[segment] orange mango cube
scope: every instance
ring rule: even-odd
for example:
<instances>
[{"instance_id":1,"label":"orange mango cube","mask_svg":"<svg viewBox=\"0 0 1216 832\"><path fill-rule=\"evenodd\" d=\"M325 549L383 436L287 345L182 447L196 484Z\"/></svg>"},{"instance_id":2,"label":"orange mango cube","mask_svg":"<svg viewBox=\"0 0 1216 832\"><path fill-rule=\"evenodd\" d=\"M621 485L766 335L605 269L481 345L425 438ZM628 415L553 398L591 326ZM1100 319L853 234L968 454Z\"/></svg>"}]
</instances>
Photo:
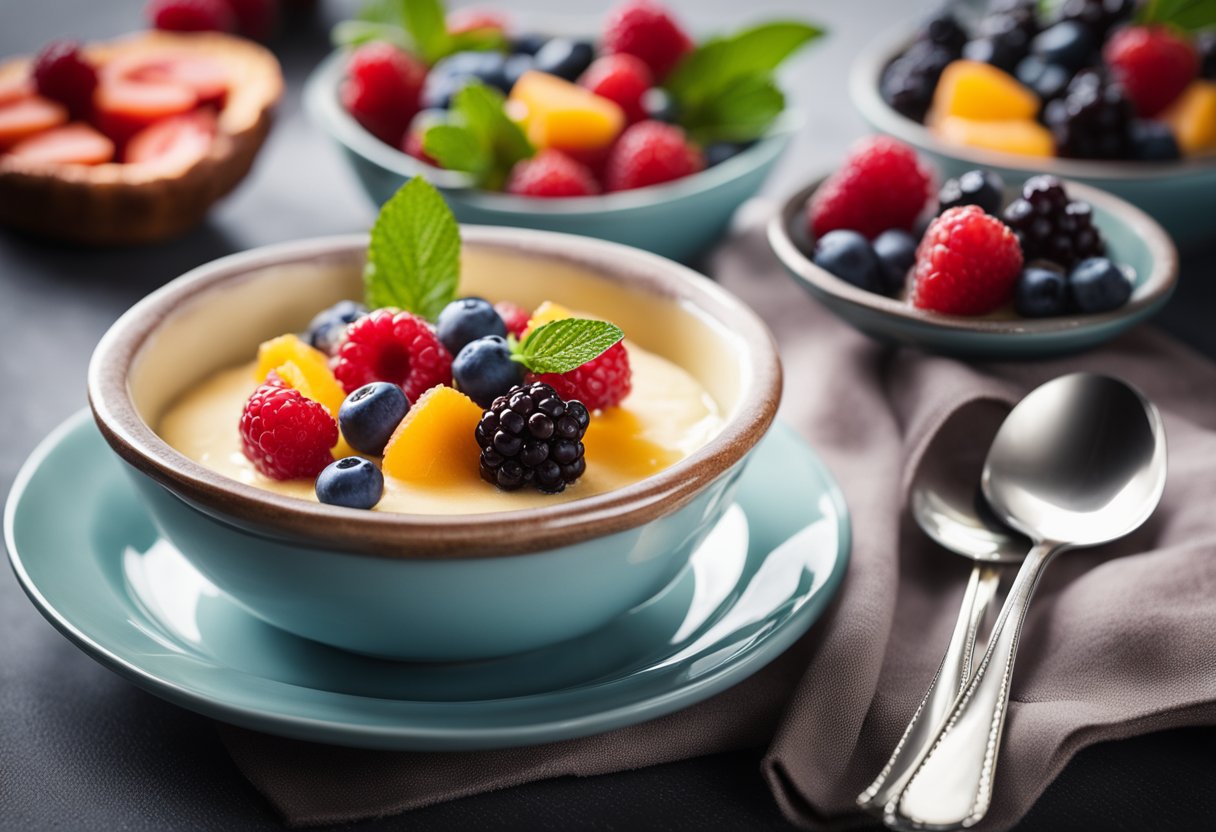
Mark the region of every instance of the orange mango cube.
<instances>
[{"instance_id":1,"label":"orange mango cube","mask_svg":"<svg viewBox=\"0 0 1216 832\"><path fill-rule=\"evenodd\" d=\"M1050 131L1035 121L1029 120L978 120L955 117L939 119L931 129L944 140L953 144L1030 156L1049 157L1055 154L1054 140Z\"/></svg>"},{"instance_id":2,"label":"orange mango cube","mask_svg":"<svg viewBox=\"0 0 1216 832\"><path fill-rule=\"evenodd\" d=\"M574 317L573 313L565 307L550 301L544 301L533 312L521 337L525 337L533 330L545 324Z\"/></svg>"},{"instance_id":3,"label":"orange mango cube","mask_svg":"<svg viewBox=\"0 0 1216 832\"><path fill-rule=\"evenodd\" d=\"M967 60L955 60L947 66L937 85L927 123L951 117L958 117L975 120L989 120L1010 121L1033 119L1039 111L1040 101L1036 94L1011 75L987 63Z\"/></svg>"},{"instance_id":4,"label":"orange mango cube","mask_svg":"<svg viewBox=\"0 0 1216 832\"><path fill-rule=\"evenodd\" d=\"M537 149L592 150L607 147L624 128L626 119L623 111L616 103L556 76L536 71L528 71L522 75L513 87L508 102L508 111L516 114L528 138Z\"/></svg>"},{"instance_id":5,"label":"orange mango cube","mask_svg":"<svg viewBox=\"0 0 1216 832\"><path fill-rule=\"evenodd\" d=\"M275 369L286 383L306 397L322 404L335 418L346 394L329 368L326 355L302 341L298 336L289 333L264 342L259 346L255 379L259 384Z\"/></svg>"},{"instance_id":6,"label":"orange mango cube","mask_svg":"<svg viewBox=\"0 0 1216 832\"><path fill-rule=\"evenodd\" d=\"M408 412L386 445L382 462L383 473L398 480L418 485L449 486L479 480L479 451L474 434L483 413L482 408L463 394L451 387L437 386L424 393Z\"/></svg>"},{"instance_id":7,"label":"orange mango cube","mask_svg":"<svg viewBox=\"0 0 1216 832\"><path fill-rule=\"evenodd\" d=\"M1168 124L1173 132L1180 149L1184 155L1193 155L1216 150L1216 81L1196 80L1191 83L1160 118Z\"/></svg>"}]
</instances>

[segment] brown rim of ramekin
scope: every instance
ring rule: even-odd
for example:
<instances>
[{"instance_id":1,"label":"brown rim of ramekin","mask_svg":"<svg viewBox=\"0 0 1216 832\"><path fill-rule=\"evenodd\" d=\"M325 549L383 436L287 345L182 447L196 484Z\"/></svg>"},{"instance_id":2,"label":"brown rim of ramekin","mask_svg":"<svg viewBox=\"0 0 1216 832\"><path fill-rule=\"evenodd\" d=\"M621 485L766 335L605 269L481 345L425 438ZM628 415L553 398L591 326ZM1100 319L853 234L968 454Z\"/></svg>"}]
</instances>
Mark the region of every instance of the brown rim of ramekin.
<instances>
[{"instance_id":1,"label":"brown rim of ramekin","mask_svg":"<svg viewBox=\"0 0 1216 832\"><path fill-rule=\"evenodd\" d=\"M95 349L88 371L88 397L95 419L105 439L120 457L196 509L247 533L335 551L406 558L465 558L534 553L637 527L674 511L741 460L768 430L779 404L782 382L780 361L771 333L753 311L709 279L665 258L618 244L552 232L466 225L461 232L466 244L527 254L541 254L573 262L652 294L690 303L741 340L746 357L738 407L719 435L685 459L643 481L599 495L546 507L477 514L431 516L362 511L313 503L244 484L209 469L173 449L141 419L130 396L126 377L133 360L167 315L183 301L260 268L287 263L347 262L366 248L366 235L350 235L274 245L225 257L192 270L139 301L112 326Z\"/></svg>"}]
</instances>

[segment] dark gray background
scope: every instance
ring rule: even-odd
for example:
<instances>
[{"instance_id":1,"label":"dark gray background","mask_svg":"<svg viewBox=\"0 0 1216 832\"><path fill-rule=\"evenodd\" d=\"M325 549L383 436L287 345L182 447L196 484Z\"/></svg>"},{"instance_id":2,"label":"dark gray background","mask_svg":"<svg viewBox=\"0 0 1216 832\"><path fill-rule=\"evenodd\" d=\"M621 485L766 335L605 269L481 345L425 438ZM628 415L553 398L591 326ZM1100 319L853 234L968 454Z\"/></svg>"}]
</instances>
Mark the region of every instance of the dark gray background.
<instances>
[{"instance_id":1,"label":"dark gray background","mask_svg":"<svg viewBox=\"0 0 1216 832\"><path fill-rule=\"evenodd\" d=\"M94 251L53 246L0 232L0 493L6 493L21 462L42 436L84 403L84 372L91 349L114 318L145 293L193 266L234 251L282 240L367 229L374 213L335 151L299 112L299 82L326 51L328 25L351 11L352 2L319 3L314 16L295 20L276 43L290 85L274 132L250 178L196 232L171 243L142 249ZM282 824L231 764L210 721L145 694L92 662L54 631L29 604L7 568L0 569L0 829L272 829ZM788 829L759 778L758 752L721 755L605 777L550 781L347 827L351 829ZM1097 746L1082 752L1026 819L1020 829L1209 829L1216 814L1216 729L1190 729ZM845 69L853 55L878 29L918 15L933 4L881 0L844 2L673 0L681 16L705 32L780 14L810 17L833 30L792 71L798 101L810 122L770 183L769 195L782 195L832 163L864 128L846 100ZM29 51L52 37L104 38L139 28L141 0L0 0L0 57ZM1216 257L1188 258L1181 289L1160 323L1216 357L1216 333L1209 322L1216 307ZM509 6L524 15L557 15L567 26L594 31L608 2L527 0Z\"/></svg>"}]
</instances>

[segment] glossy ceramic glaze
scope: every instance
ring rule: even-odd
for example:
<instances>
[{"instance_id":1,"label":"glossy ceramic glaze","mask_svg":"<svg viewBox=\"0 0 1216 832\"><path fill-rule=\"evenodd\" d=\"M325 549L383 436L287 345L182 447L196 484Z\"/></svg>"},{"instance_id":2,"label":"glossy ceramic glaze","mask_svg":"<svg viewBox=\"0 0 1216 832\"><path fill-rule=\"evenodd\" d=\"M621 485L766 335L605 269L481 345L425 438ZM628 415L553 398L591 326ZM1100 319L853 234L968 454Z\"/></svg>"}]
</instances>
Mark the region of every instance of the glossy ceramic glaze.
<instances>
[{"instance_id":1,"label":"glossy ceramic glaze","mask_svg":"<svg viewBox=\"0 0 1216 832\"><path fill-rule=\"evenodd\" d=\"M678 571L727 508L749 452L770 425L780 391L780 368L771 338L754 314L708 280L667 260L614 244L534 231L463 228L462 291L534 306L545 299L590 309L619 323L634 341L691 372L720 405L725 421L719 435L672 467L632 485L576 501L512 511L442 516L367 512L307 502L232 480L190 460L167 445L153 429L169 404L186 389L222 367L244 362L265 338L303 328L312 314L341 298L359 296L366 237L356 236L283 245L225 258L180 278L134 306L100 342L90 367L90 401L104 437L125 461L159 528L208 579L255 615L287 631L355 652L397 658L449 660L506 655L585 634L659 591Z\"/></svg>"},{"instance_id":2,"label":"glossy ceramic glaze","mask_svg":"<svg viewBox=\"0 0 1216 832\"><path fill-rule=\"evenodd\" d=\"M1044 358L1094 348L1161 310L1175 289L1178 269L1177 251L1163 229L1142 211L1116 197L1075 182L1065 183L1070 194L1093 205L1095 225L1103 232L1110 258L1135 272L1133 297L1123 308L1107 313L1040 318L951 316L917 309L906 302L860 289L813 264L808 255L812 247L805 226L805 204L822 180L817 180L789 198L767 227L770 244L794 280L839 317L876 339L962 357L996 360Z\"/></svg>"},{"instance_id":3,"label":"glossy ceramic glaze","mask_svg":"<svg viewBox=\"0 0 1216 832\"><path fill-rule=\"evenodd\" d=\"M249 728L308 740L377 748L446 750L500 747L566 739L650 719L701 700L737 682L777 656L806 630L832 598L846 570L850 531L840 492L813 452L788 428L778 425L758 448L733 503L683 570L655 597L580 639L519 656L486 662L414 665L362 657L290 635L252 617L216 588L161 534L123 469L83 412L45 439L17 477L5 514L5 539L13 568L28 595L51 622L87 653L142 687L179 705ZM64 500L76 507L69 515L60 510Z\"/></svg>"},{"instance_id":4,"label":"glossy ceramic glaze","mask_svg":"<svg viewBox=\"0 0 1216 832\"><path fill-rule=\"evenodd\" d=\"M1105 190L1139 207L1162 225L1183 250L1212 244L1216 203L1216 155L1169 163L1143 163L1032 157L944 143L923 125L896 112L883 101L878 89L882 70L909 42L907 26L874 42L855 58L850 75L850 95L857 109L872 128L913 145L936 164L944 176L955 176L980 166L1000 173L1007 183L1019 184L1034 174L1049 173Z\"/></svg>"},{"instance_id":5,"label":"glossy ceramic glaze","mask_svg":"<svg viewBox=\"0 0 1216 832\"><path fill-rule=\"evenodd\" d=\"M383 143L362 128L342 107L337 95L344 71L344 54L339 52L326 59L309 79L305 91L305 104L314 121L337 141L370 198L381 205L407 180L421 174L439 188L459 220L465 223L514 226L578 234L627 244L679 260L688 259L719 240L737 206L755 194L802 122L798 114L787 111L766 137L732 159L703 172L673 183L635 191L572 199L532 199L474 189L463 174L433 168Z\"/></svg>"}]
</instances>

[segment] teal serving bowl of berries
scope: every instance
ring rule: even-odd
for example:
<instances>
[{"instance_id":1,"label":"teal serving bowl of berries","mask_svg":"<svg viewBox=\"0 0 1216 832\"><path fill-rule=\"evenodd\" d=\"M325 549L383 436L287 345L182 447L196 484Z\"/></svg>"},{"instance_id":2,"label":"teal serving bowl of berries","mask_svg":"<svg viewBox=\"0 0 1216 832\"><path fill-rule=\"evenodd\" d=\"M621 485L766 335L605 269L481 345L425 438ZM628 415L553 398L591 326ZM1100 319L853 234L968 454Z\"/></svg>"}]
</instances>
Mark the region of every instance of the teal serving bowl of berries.
<instances>
[{"instance_id":1,"label":"teal serving bowl of berries","mask_svg":"<svg viewBox=\"0 0 1216 832\"><path fill-rule=\"evenodd\" d=\"M583 467L559 469L569 488L504 490L485 480L487 459L511 475L501 457L487 456L482 431L490 415L505 427L514 416L487 410L450 385L444 345L484 309L471 301L433 326L409 312L361 309L343 300L365 299L365 266L385 267L366 236L345 236L278 245L230 256L195 269L143 299L117 321L97 346L89 369L89 400L101 433L125 466L162 534L215 586L256 617L289 632L348 651L400 660L457 661L519 653L588 633L667 587L727 510L751 451L770 428L781 390L780 363L772 338L756 315L714 283L669 260L618 244L532 230L465 226L445 255L458 260L459 293L538 310L564 305L614 323L626 333L633 392L618 377L599 375L626 395L620 407L589 411L563 394L535 392L541 402L505 402L522 419L549 413L557 431L589 431L576 448ZM673 405L678 412L717 414L679 429L685 444L662 463L631 427L632 420L665 419ZM363 394L326 393L338 379L346 388L361 384L369 372L414 397L407 415L392 432L350 422L364 412L400 412L404 399L376 384ZM316 435L329 462L337 421L350 444L373 450L329 464L317 479L270 479L296 475ZM342 321L343 331L332 360L304 341L323 346L330 318ZM607 455L627 458L638 466L620 481L608 478ZM374 511L355 507L378 478L389 484ZM529 465L526 454L494 433L493 447ZM259 386L250 368L275 365Z\"/></svg>"},{"instance_id":2,"label":"teal serving bowl of berries","mask_svg":"<svg viewBox=\"0 0 1216 832\"><path fill-rule=\"evenodd\" d=\"M996 189L1001 183L989 173L945 182L941 195L954 201L949 209L928 223L923 237L890 224L899 218L862 210L861 231L840 227L840 190L816 201L816 194L831 187L831 177L820 178L791 196L766 229L771 248L796 282L837 316L876 340L962 358L999 361L1048 358L1093 349L1153 315L1165 305L1177 286L1178 254L1169 236L1150 216L1124 200L1086 185L1039 176L1020 188ZM1026 213L1026 227L1051 211L1070 217L1084 216L1098 235L1096 242L1080 231L1066 245L1090 245L1085 257L1060 255L1052 236L1031 242L993 215L1021 202L1014 214ZM888 205L901 203L907 228L925 227L926 214L940 208L926 187L909 200L888 189L890 177L878 183L889 196ZM837 227L815 237L813 218L819 211ZM933 181L923 167L917 178L921 185ZM884 177L908 176L886 169Z\"/></svg>"},{"instance_id":3,"label":"teal serving bowl of berries","mask_svg":"<svg viewBox=\"0 0 1216 832\"><path fill-rule=\"evenodd\" d=\"M1144 25L1131 19L1138 3L1075 2L1046 6L1030 3L960 3L910 31L906 26L874 41L853 61L849 90L855 106L872 128L915 146L951 177L977 167L995 171L1013 185L1044 172L1107 191L1145 210L1187 251L1211 245L1211 217L1216 210L1216 36L1190 33L1167 20ZM1172 78L1162 77L1136 60L1136 56L1159 51L1165 62L1179 68ZM1152 4L1155 10L1179 4Z\"/></svg>"}]
</instances>

